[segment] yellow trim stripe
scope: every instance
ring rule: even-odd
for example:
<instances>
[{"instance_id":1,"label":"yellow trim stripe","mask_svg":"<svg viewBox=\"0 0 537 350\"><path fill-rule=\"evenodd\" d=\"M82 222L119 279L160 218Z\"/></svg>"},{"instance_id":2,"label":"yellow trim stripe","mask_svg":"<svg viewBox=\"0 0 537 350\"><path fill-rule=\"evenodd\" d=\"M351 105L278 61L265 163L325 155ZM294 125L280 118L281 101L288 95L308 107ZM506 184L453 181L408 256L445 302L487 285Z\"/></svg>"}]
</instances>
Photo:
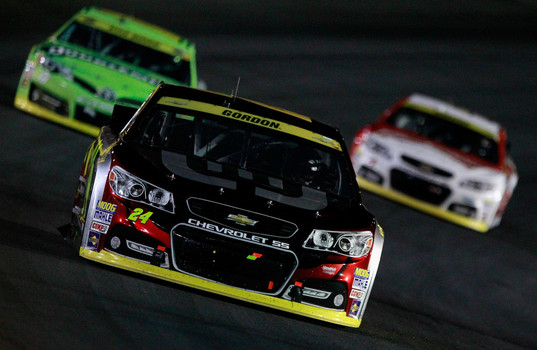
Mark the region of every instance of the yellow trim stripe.
<instances>
[{"instance_id":1,"label":"yellow trim stripe","mask_svg":"<svg viewBox=\"0 0 537 350\"><path fill-rule=\"evenodd\" d=\"M288 312L324 321L355 328L360 327L361 319L348 318L345 312L324 309L312 306L302 304L271 296L256 293L228 286L205 280L175 271L161 268L156 266L122 257L103 250L99 252L86 249L81 247L79 252L81 257L115 267L138 273L194 288L229 297Z\"/></svg>"},{"instance_id":2,"label":"yellow trim stripe","mask_svg":"<svg viewBox=\"0 0 537 350\"><path fill-rule=\"evenodd\" d=\"M170 45L164 44L149 37L144 36L97 19L93 17L85 15L80 15L76 20L83 24L119 37L162 52L174 56L180 56L184 59L190 59L190 56L184 51ZM179 35L176 40L180 40Z\"/></svg>"},{"instance_id":3,"label":"yellow trim stripe","mask_svg":"<svg viewBox=\"0 0 537 350\"><path fill-rule=\"evenodd\" d=\"M482 221L477 220L465 217L438 207L417 199L391 189L386 188L380 185L370 181L357 175L357 180L360 187L361 188L374 193L421 211L471 229L481 232L485 232L489 230L489 226Z\"/></svg>"},{"instance_id":4,"label":"yellow trim stripe","mask_svg":"<svg viewBox=\"0 0 537 350\"><path fill-rule=\"evenodd\" d=\"M89 135L95 137L99 134L100 128L68 117L57 114L28 100L27 98L16 96L14 103L15 107L36 116L62 125L76 130Z\"/></svg>"},{"instance_id":5,"label":"yellow trim stripe","mask_svg":"<svg viewBox=\"0 0 537 350\"><path fill-rule=\"evenodd\" d=\"M302 128L276 120L243 112L229 108L198 101L184 99L166 96L160 98L158 104L208 113L219 116L256 125L300 137L337 150L342 151L340 143L335 140Z\"/></svg>"}]
</instances>

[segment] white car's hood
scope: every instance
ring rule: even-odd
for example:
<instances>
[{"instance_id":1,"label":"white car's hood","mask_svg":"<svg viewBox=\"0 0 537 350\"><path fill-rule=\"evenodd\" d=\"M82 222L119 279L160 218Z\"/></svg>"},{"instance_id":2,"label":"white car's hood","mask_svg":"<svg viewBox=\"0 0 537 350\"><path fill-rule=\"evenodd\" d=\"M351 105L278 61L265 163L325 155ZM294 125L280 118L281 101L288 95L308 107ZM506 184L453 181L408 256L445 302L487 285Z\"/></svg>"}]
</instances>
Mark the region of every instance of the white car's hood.
<instances>
[{"instance_id":1,"label":"white car's hood","mask_svg":"<svg viewBox=\"0 0 537 350\"><path fill-rule=\"evenodd\" d=\"M393 158L393 163L404 163L401 156L406 156L425 164L422 168L422 172L427 172L427 166L431 166L453 174L454 178L470 178L483 179L488 178L490 182L495 177L502 176L501 172L494 168L455 151L428 141L419 140L396 131L386 129L382 129L370 135L371 140L385 147Z\"/></svg>"}]
</instances>

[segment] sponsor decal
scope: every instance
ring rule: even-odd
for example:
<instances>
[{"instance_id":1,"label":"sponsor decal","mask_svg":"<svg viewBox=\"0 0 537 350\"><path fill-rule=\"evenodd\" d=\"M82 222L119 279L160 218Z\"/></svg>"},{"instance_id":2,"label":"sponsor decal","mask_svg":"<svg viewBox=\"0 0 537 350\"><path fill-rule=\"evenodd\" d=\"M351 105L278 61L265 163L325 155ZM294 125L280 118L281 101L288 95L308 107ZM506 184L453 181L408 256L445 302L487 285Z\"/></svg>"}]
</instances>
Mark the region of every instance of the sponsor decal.
<instances>
[{"instance_id":1,"label":"sponsor decal","mask_svg":"<svg viewBox=\"0 0 537 350\"><path fill-rule=\"evenodd\" d=\"M233 221L238 224L244 226L248 225L250 226L254 226L258 221L250 219L246 216L241 214L236 215L234 214L229 214L227 218L228 220Z\"/></svg>"},{"instance_id":2,"label":"sponsor decal","mask_svg":"<svg viewBox=\"0 0 537 350\"><path fill-rule=\"evenodd\" d=\"M73 49L60 46L50 46L48 53L53 56L64 56L78 59L98 65L118 72L147 83L152 85L156 85L160 82L158 79L147 76L137 71L122 65L96 57L78 51Z\"/></svg>"},{"instance_id":3,"label":"sponsor decal","mask_svg":"<svg viewBox=\"0 0 537 350\"><path fill-rule=\"evenodd\" d=\"M151 256L154 252L154 248L138 243L128 240L126 240L127 247L132 250L139 253Z\"/></svg>"},{"instance_id":4,"label":"sponsor decal","mask_svg":"<svg viewBox=\"0 0 537 350\"><path fill-rule=\"evenodd\" d=\"M97 209L100 209L114 214L117 208L117 204L114 204L100 200L97 205Z\"/></svg>"},{"instance_id":5,"label":"sponsor decal","mask_svg":"<svg viewBox=\"0 0 537 350\"><path fill-rule=\"evenodd\" d=\"M326 266L322 266L322 271L325 273L333 275L337 272L337 268L335 267Z\"/></svg>"},{"instance_id":6,"label":"sponsor decal","mask_svg":"<svg viewBox=\"0 0 537 350\"><path fill-rule=\"evenodd\" d=\"M428 189L430 193L437 194L435 195L440 195L442 192L442 188L439 186L434 185L430 184Z\"/></svg>"},{"instance_id":7,"label":"sponsor decal","mask_svg":"<svg viewBox=\"0 0 537 350\"><path fill-rule=\"evenodd\" d=\"M313 134L312 139L320 143L327 145L327 146L336 148L336 149L341 151L341 147L338 142L334 140L325 136L318 134Z\"/></svg>"},{"instance_id":8,"label":"sponsor decal","mask_svg":"<svg viewBox=\"0 0 537 350\"><path fill-rule=\"evenodd\" d=\"M87 110L85 111L90 114L94 114L88 111L91 109L95 109L105 111L111 114L112 114L114 105L113 102L103 102L99 100L97 100L93 98L81 95L76 98L77 103L84 105Z\"/></svg>"},{"instance_id":9,"label":"sponsor decal","mask_svg":"<svg viewBox=\"0 0 537 350\"><path fill-rule=\"evenodd\" d=\"M367 290L369 283L370 271L365 269L360 268L356 268L354 274L354 279L352 287L355 288L362 290Z\"/></svg>"},{"instance_id":10,"label":"sponsor decal","mask_svg":"<svg viewBox=\"0 0 537 350\"><path fill-rule=\"evenodd\" d=\"M463 197L462 200L463 204L465 204L471 206L475 206L475 202L473 198L469 197Z\"/></svg>"},{"instance_id":11,"label":"sponsor decal","mask_svg":"<svg viewBox=\"0 0 537 350\"><path fill-rule=\"evenodd\" d=\"M313 131L276 120L246 113L228 108L194 100L187 100L168 96L164 96L159 99L158 104L181 107L192 110L205 112L248 123L279 131L309 140L337 150L342 151L342 148L338 141L313 132ZM309 118L297 115L291 112L285 112L305 120L311 121Z\"/></svg>"},{"instance_id":12,"label":"sponsor decal","mask_svg":"<svg viewBox=\"0 0 537 350\"><path fill-rule=\"evenodd\" d=\"M252 124L258 124L267 127L275 129L280 129L280 123L269 119L258 116L254 116L247 114L227 109L222 112L222 115L245 121Z\"/></svg>"},{"instance_id":13,"label":"sponsor decal","mask_svg":"<svg viewBox=\"0 0 537 350\"><path fill-rule=\"evenodd\" d=\"M201 228L218 234L228 236L247 241L249 241L284 249L290 249L289 243L283 242L276 240L271 239L257 235L243 232L209 223L203 222L196 219L191 218L187 221L190 226Z\"/></svg>"},{"instance_id":14,"label":"sponsor decal","mask_svg":"<svg viewBox=\"0 0 537 350\"><path fill-rule=\"evenodd\" d=\"M330 295L331 293L329 292L316 289L309 288L305 287L303 290L303 296L305 296L318 299L327 299Z\"/></svg>"},{"instance_id":15,"label":"sponsor decal","mask_svg":"<svg viewBox=\"0 0 537 350\"><path fill-rule=\"evenodd\" d=\"M99 243L100 235L98 232L94 232L90 231L87 244L90 249L97 249Z\"/></svg>"},{"instance_id":16,"label":"sponsor decal","mask_svg":"<svg viewBox=\"0 0 537 350\"><path fill-rule=\"evenodd\" d=\"M93 221L91 224L91 230L96 232L106 234L108 230L109 227L110 226L96 221Z\"/></svg>"},{"instance_id":17,"label":"sponsor decal","mask_svg":"<svg viewBox=\"0 0 537 350\"><path fill-rule=\"evenodd\" d=\"M93 220L99 222L106 224L110 224L112 220L113 216L113 214L105 211L99 210L95 210L95 212L93 216Z\"/></svg>"},{"instance_id":18,"label":"sponsor decal","mask_svg":"<svg viewBox=\"0 0 537 350\"><path fill-rule=\"evenodd\" d=\"M255 261L256 259L257 261L257 259L262 257L262 254L258 253L254 253L256 252L252 253L252 254L247 256L247 259Z\"/></svg>"},{"instance_id":19,"label":"sponsor decal","mask_svg":"<svg viewBox=\"0 0 537 350\"><path fill-rule=\"evenodd\" d=\"M436 192L434 191L441 191L442 183L442 181L439 181L438 176L431 172L415 171L414 169L409 167L405 167L404 171L406 175L407 176L428 181L431 183L429 190L434 193Z\"/></svg>"},{"instance_id":20,"label":"sponsor decal","mask_svg":"<svg viewBox=\"0 0 537 350\"><path fill-rule=\"evenodd\" d=\"M99 97L105 100L110 101L115 101L116 99L116 95L115 91L112 88L106 87L102 89L97 91L95 94L96 97Z\"/></svg>"},{"instance_id":21,"label":"sponsor decal","mask_svg":"<svg viewBox=\"0 0 537 350\"><path fill-rule=\"evenodd\" d=\"M359 289L364 291L367 290L369 283L369 279L358 278L354 278L353 284L352 287L355 288Z\"/></svg>"},{"instance_id":22,"label":"sponsor decal","mask_svg":"<svg viewBox=\"0 0 537 350\"><path fill-rule=\"evenodd\" d=\"M352 289L349 296L350 296L351 299L355 299L362 300L365 294L364 291L363 291L356 289Z\"/></svg>"},{"instance_id":23,"label":"sponsor decal","mask_svg":"<svg viewBox=\"0 0 537 350\"><path fill-rule=\"evenodd\" d=\"M356 268L354 274L354 276L359 278L368 279L370 275L370 271L365 269L360 268Z\"/></svg>"},{"instance_id":24,"label":"sponsor decal","mask_svg":"<svg viewBox=\"0 0 537 350\"><path fill-rule=\"evenodd\" d=\"M349 313L350 316L356 316L360 307L361 303L361 301L354 299L352 302Z\"/></svg>"}]
</instances>

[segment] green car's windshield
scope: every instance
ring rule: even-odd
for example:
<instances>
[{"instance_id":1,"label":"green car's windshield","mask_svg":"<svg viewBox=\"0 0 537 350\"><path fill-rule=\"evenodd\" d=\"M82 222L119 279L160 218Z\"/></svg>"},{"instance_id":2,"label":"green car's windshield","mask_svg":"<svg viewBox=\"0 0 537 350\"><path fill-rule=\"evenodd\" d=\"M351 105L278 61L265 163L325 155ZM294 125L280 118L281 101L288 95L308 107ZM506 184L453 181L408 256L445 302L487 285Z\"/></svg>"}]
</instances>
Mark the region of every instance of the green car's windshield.
<instances>
[{"instance_id":1,"label":"green car's windshield","mask_svg":"<svg viewBox=\"0 0 537 350\"><path fill-rule=\"evenodd\" d=\"M444 118L439 117L420 111L410 108L401 108L389 117L386 122L398 128L410 131L414 133L456 149L473 155L492 163L497 164L499 160L498 145L494 140L480 133Z\"/></svg>"},{"instance_id":2,"label":"green car's windshield","mask_svg":"<svg viewBox=\"0 0 537 350\"><path fill-rule=\"evenodd\" d=\"M183 59L179 56L173 56L121 38L80 23L74 22L58 36L58 40L71 43L97 52L102 55L112 57L128 63L169 77L179 82L189 85L191 80L190 67L189 61Z\"/></svg>"},{"instance_id":3,"label":"green car's windshield","mask_svg":"<svg viewBox=\"0 0 537 350\"><path fill-rule=\"evenodd\" d=\"M231 165L251 172L289 181L328 193L349 198L353 196L350 174L347 168L343 152L331 149L307 140L278 132L270 132L263 128L224 119L210 118L191 112L187 115L155 106L147 117L137 126L136 130L129 130L130 138L137 143L170 151L199 157L223 164Z\"/></svg>"}]
</instances>

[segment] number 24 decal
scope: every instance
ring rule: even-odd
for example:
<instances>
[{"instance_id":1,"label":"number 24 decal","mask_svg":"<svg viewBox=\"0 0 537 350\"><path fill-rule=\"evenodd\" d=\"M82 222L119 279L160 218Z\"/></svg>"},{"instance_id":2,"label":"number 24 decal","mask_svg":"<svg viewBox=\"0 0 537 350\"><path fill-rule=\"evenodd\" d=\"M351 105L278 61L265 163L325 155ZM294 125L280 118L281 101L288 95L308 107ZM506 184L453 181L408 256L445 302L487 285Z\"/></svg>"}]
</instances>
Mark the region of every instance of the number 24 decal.
<instances>
[{"instance_id":1,"label":"number 24 decal","mask_svg":"<svg viewBox=\"0 0 537 350\"><path fill-rule=\"evenodd\" d=\"M144 212L145 211L141 208L135 208L132 212L128 217L129 220L134 221L140 221L140 223L145 224L149 219L152 215L154 213L150 211Z\"/></svg>"}]
</instances>

